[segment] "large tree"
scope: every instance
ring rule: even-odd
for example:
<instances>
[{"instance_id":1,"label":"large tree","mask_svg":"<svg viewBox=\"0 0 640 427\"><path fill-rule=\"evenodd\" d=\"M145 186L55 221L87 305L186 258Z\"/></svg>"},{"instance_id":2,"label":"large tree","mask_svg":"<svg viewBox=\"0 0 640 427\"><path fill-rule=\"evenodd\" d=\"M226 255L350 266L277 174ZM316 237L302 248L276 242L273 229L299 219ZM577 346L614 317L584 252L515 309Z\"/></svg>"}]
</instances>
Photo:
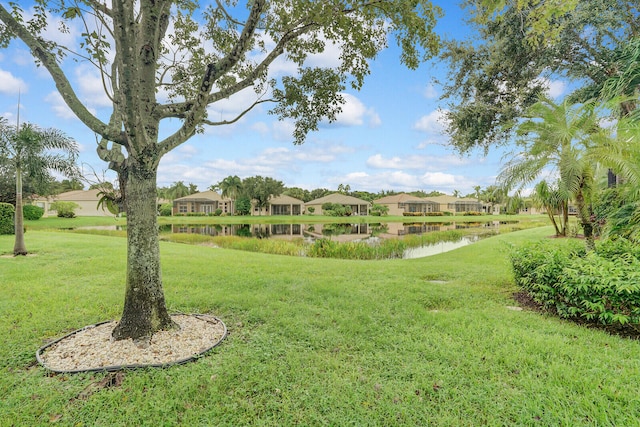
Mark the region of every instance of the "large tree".
<instances>
[{"instance_id":1,"label":"large tree","mask_svg":"<svg viewBox=\"0 0 640 427\"><path fill-rule=\"evenodd\" d=\"M400 60L412 69L433 55L439 43L433 29L439 10L427 0L354 0L316 1L306 0L250 1L220 0L203 9L193 0L82 0L56 1L38 0L34 5L30 19L14 1L8 9L0 4L0 42L6 46L16 36L29 47L35 58L51 75L63 99L79 119L100 137L97 154L118 174L128 221L127 281L123 315L112 335L117 339L147 340L156 330L174 327L167 311L162 287L156 213L156 179L158 165L163 156L186 141L205 125L223 125L235 122L259 104L273 103L272 114L295 121L293 139L298 143L324 119L335 120L345 100L341 94L348 85L359 90L370 70L369 63L386 46L391 33L401 50ZM102 120L86 108L79 98L70 78L70 63L63 60L64 54L77 54L76 58L90 62L98 68L113 106L109 120ZM251 87L255 92L254 98L235 119L217 121L207 116L207 107ZM75 25L85 25L84 39L79 46L60 46L46 38L48 31L67 31L70 20ZM324 68L311 65L307 58L336 43L340 50L339 65ZM297 72L291 75L270 75L269 69L279 57L297 65ZM181 124L172 134L160 134L160 122L176 118ZM60 28L50 28L52 14L61 20Z\"/></svg>"},{"instance_id":2,"label":"large tree","mask_svg":"<svg viewBox=\"0 0 640 427\"><path fill-rule=\"evenodd\" d=\"M256 176L245 178L242 182L242 194L254 202L260 213L262 213L262 209L266 208L269 204L269 200L280 195L284 192L284 183L269 177Z\"/></svg>"},{"instance_id":3,"label":"large tree","mask_svg":"<svg viewBox=\"0 0 640 427\"><path fill-rule=\"evenodd\" d=\"M544 2L528 0L503 1L499 0L484 0L479 3L492 6L488 8L478 7L477 0L465 0L463 4L475 33L475 39L462 41L452 40L444 42L441 57L449 63L450 73L444 84L443 98L449 101L447 111L447 131L451 138L451 144L462 153L478 148L486 151L492 146L510 142L515 124L529 106L537 102L541 94L548 90L551 81L560 78L571 80L576 89L571 95L572 101L583 102L595 97L603 96L603 86L619 69L619 53L631 36L640 32L640 14L636 0L584 0L558 5L558 0Z\"/></svg>"},{"instance_id":4,"label":"large tree","mask_svg":"<svg viewBox=\"0 0 640 427\"><path fill-rule=\"evenodd\" d=\"M78 170L75 162L78 152L78 147L75 141L56 129L43 129L28 123L21 126L9 126L4 118L0 118L0 157L5 164L9 164L15 176L15 242L13 251L14 255L27 255L27 251L24 238L23 195L23 177L27 176L36 183L46 183L54 180L50 171L56 171L71 177L78 177Z\"/></svg>"},{"instance_id":5,"label":"large tree","mask_svg":"<svg viewBox=\"0 0 640 427\"><path fill-rule=\"evenodd\" d=\"M225 177L217 186L221 191L221 196L225 198L229 198L235 200L241 193L243 185L242 184L242 180L236 175Z\"/></svg>"}]
</instances>

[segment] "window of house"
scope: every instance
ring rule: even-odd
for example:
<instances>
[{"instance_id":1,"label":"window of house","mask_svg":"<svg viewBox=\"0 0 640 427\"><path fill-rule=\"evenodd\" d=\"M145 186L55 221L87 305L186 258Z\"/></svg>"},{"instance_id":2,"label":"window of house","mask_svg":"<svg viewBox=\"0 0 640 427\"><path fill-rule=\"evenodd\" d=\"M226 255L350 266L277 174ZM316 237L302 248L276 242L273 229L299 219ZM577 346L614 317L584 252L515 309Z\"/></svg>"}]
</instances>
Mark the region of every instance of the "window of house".
<instances>
[{"instance_id":1,"label":"window of house","mask_svg":"<svg viewBox=\"0 0 640 427\"><path fill-rule=\"evenodd\" d=\"M178 206L178 212L181 213L187 213L187 207L186 203L179 203Z\"/></svg>"}]
</instances>

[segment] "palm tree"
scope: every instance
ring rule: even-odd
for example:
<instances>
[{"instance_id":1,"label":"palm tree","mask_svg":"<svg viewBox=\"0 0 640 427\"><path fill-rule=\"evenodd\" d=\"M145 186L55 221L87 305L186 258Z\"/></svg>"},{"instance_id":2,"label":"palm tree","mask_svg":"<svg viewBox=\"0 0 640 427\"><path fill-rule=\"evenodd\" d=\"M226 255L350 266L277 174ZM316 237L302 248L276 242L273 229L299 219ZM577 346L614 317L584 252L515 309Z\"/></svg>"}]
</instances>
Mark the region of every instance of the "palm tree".
<instances>
[{"instance_id":1,"label":"palm tree","mask_svg":"<svg viewBox=\"0 0 640 427\"><path fill-rule=\"evenodd\" d=\"M516 129L521 149L520 153L501 170L497 181L506 189L517 187L519 191L540 177L545 171L558 176L562 185L576 202L578 213L588 248L593 248L593 226L587 202L591 193L594 182L594 157L590 154L599 143L607 137L599 125L599 118L593 104L569 105L566 101L558 104L549 99L542 99L529 108L525 119Z\"/></svg>"},{"instance_id":2,"label":"palm tree","mask_svg":"<svg viewBox=\"0 0 640 427\"><path fill-rule=\"evenodd\" d=\"M75 141L56 129L41 129L31 124L25 124L21 128L8 125L6 119L0 117L0 156L6 159L15 171L16 187L15 236L14 255L26 255L27 251L24 240L24 227L22 193L22 185L23 175L27 175L38 182L45 182L53 179L49 171L56 171L71 178L76 178L79 174L75 161L78 154L78 147Z\"/></svg>"},{"instance_id":3,"label":"palm tree","mask_svg":"<svg viewBox=\"0 0 640 427\"><path fill-rule=\"evenodd\" d=\"M566 229L568 221L568 210L569 194L561 188L561 182L554 186L550 185L544 180L536 184L534 191L532 195L534 206L544 209L553 225L557 236L566 236ZM559 220L557 223L555 216L558 215Z\"/></svg>"},{"instance_id":4,"label":"palm tree","mask_svg":"<svg viewBox=\"0 0 640 427\"><path fill-rule=\"evenodd\" d=\"M476 185L475 187L474 185L474 192L477 200L480 202L481 186L480 185Z\"/></svg>"},{"instance_id":5,"label":"palm tree","mask_svg":"<svg viewBox=\"0 0 640 427\"><path fill-rule=\"evenodd\" d=\"M229 176L223 179L218 185L221 191L221 196L227 198L234 200L238 197L242 189L242 180L236 175L232 176Z\"/></svg>"},{"instance_id":6,"label":"palm tree","mask_svg":"<svg viewBox=\"0 0 640 427\"><path fill-rule=\"evenodd\" d=\"M186 186L183 181L177 181L172 184L168 189L167 194L170 199L174 200L178 198L184 197L191 194L189 191L189 187Z\"/></svg>"}]
</instances>

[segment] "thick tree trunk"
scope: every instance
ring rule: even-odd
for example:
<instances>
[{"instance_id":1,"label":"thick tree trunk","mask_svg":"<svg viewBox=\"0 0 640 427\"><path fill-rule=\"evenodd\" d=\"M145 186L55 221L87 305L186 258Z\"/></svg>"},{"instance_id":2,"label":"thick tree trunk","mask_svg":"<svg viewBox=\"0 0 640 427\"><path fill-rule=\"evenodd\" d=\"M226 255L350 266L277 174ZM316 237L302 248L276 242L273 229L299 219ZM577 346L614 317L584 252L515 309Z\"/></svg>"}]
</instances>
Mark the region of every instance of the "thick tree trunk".
<instances>
[{"instance_id":1,"label":"thick tree trunk","mask_svg":"<svg viewBox=\"0 0 640 427\"><path fill-rule=\"evenodd\" d=\"M112 335L117 340L131 338L139 342L147 342L155 331L169 329L176 326L167 311L162 286L156 206L156 170L146 170L138 166L128 165L126 173L125 202L127 218L127 240L128 248L126 290L123 314L119 323L113 331Z\"/></svg>"},{"instance_id":2,"label":"thick tree trunk","mask_svg":"<svg viewBox=\"0 0 640 427\"><path fill-rule=\"evenodd\" d=\"M16 167L16 203L14 215L15 237L15 242L13 252L14 256L23 255L27 255L27 251L24 239L24 221L23 212L22 189L22 171L20 167Z\"/></svg>"}]
</instances>

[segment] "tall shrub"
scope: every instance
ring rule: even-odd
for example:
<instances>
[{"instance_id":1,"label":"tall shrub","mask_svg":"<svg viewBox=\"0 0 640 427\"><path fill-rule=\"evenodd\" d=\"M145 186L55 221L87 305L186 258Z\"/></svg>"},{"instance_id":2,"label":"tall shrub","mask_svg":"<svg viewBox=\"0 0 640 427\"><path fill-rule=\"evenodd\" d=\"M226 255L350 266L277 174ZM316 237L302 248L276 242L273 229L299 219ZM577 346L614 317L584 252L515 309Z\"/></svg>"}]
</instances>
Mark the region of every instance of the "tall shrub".
<instances>
[{"instance_id":1,"label":"tall shrub","mask_svg":"<svg viewBox=\"0 0 640 427\"><path fill-rule=\"evenodd\" d=\"M8 203L0 203L0 235L9 235L14 234L14 206Z\"/></svg>"},{"instance_id":2,"label":"tall shrub","mask_svg":"<svg viewBox=\"0 0 640 427\"><path fill-rule=\"evenodd\" d=\"M38 206L32 205L24 205L23 208L23 213L24 219L29 220L39 220L44 214L44 209Z\"/></svg>"},{"instance_id":3,"label":"tall shrub","mask_svg":"<svg viewBox=\"0 0 640 427\"><path fill-rule=\"evenodd\" d=\"M57 211L57 216L64 218L75 218L75 209L79 207L79 205L73 202L63 201L57 201L51 204L51 209Z\"/></svg>"}]
</instances>

